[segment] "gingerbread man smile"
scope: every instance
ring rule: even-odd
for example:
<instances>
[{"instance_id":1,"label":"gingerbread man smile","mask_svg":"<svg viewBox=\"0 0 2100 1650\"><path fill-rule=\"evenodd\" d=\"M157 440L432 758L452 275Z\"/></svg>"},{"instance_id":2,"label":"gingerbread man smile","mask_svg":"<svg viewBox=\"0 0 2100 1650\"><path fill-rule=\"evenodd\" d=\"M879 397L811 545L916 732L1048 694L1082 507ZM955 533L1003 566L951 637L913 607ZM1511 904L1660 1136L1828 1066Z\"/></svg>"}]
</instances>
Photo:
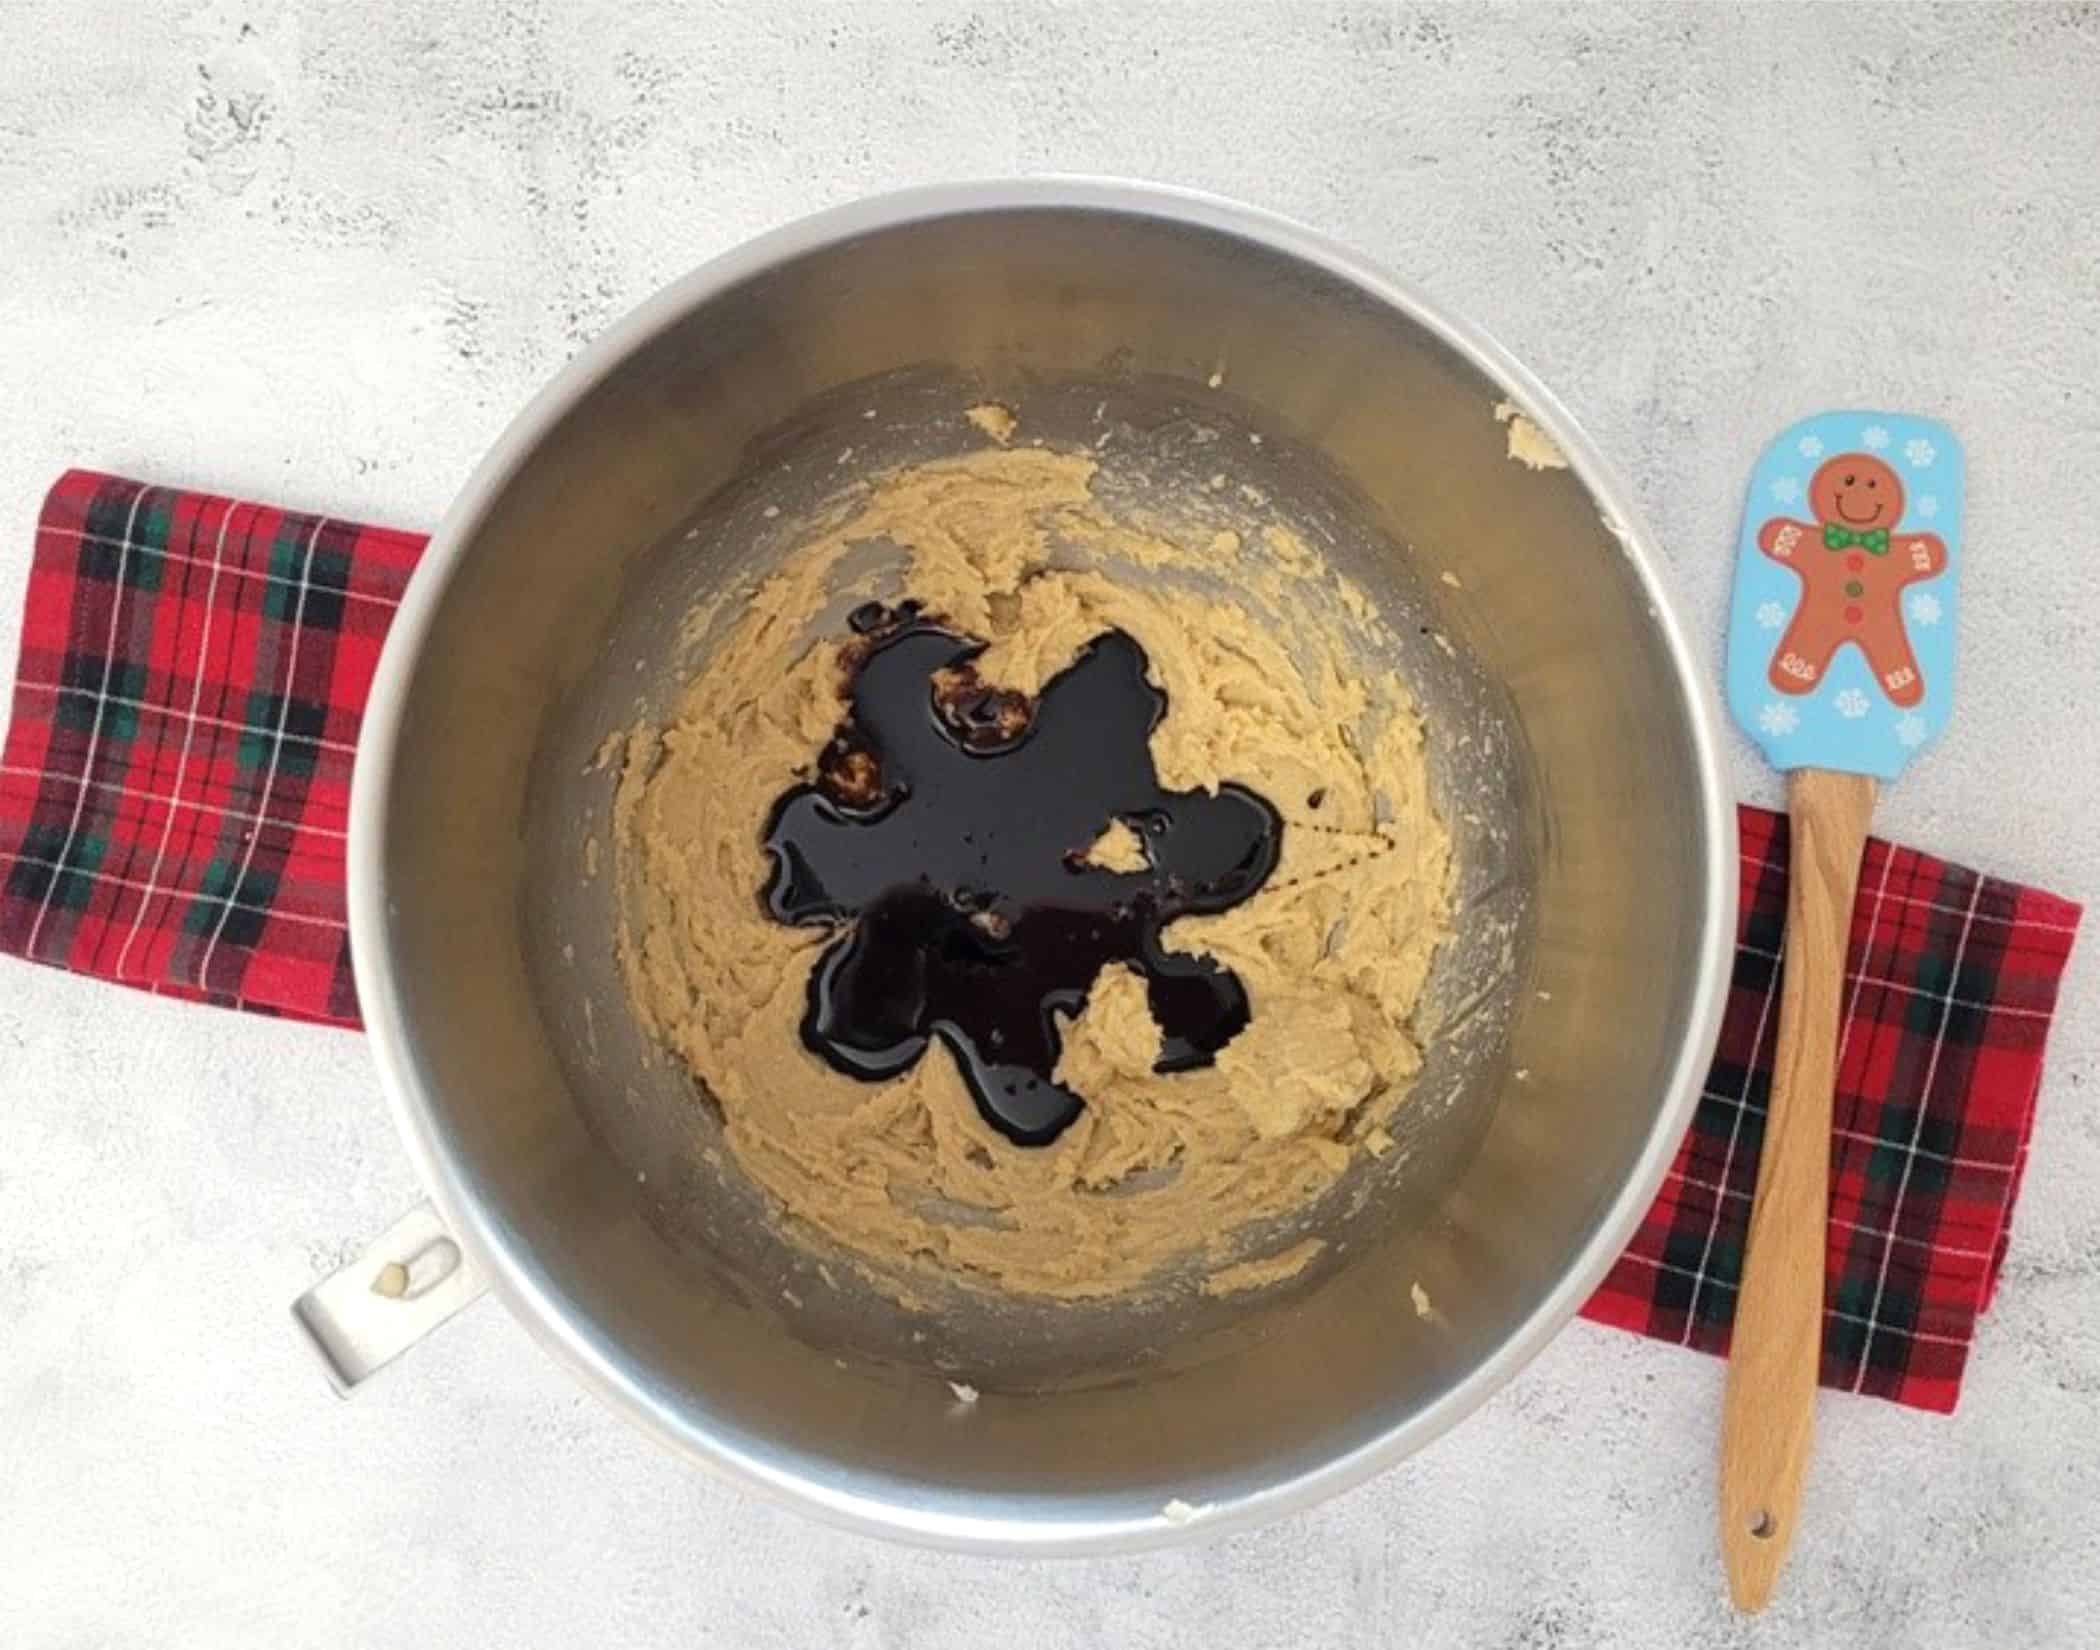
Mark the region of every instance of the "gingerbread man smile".
<instances>
[{"instance_id":1,"label":"gingerbread man smile","mask_svg":"<svg viewBox=\"0 0 2100 1650\"><path fill-rule=\"evenodd\" d=\"M1813 523L1778 517L1763 523L1756 536L1760 551L1799 574L1803 588L1799 604L1767 672L1772 686L1787 694L1808 694L1824 679L1836 650L1849 642L1861 648L1885 694L1899 707L1910 708L1923 700L1925 688L1905 628L1900 598L1905 587L1943 572L1948 562L1944 543L1934 534L1895 531L1904 509L1904 489L1896 471L1878 457L1853 451L1829 459L1817 471L1808 490Z\"/></svg>"}]
</instances>

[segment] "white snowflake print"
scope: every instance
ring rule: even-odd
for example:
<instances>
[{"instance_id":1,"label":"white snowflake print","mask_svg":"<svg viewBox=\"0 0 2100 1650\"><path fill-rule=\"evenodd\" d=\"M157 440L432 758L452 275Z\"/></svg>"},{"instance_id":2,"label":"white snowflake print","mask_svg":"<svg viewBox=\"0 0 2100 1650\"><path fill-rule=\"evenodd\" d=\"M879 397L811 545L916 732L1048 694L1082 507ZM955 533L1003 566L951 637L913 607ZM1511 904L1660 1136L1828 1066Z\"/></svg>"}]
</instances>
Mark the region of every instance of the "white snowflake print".
<instances>
[{"instance_id":1,"label":"white snowflake print","mask_svg":"<svg viewBox=\"0 0 2100 1650\"><path fill-rule=\"evenodd\" d=\"M1904 454L1909 463L1915 468L1924 468L1932 465L1937 453L1930 442L1922 438L1913 438L1904 446Z\"/></svg>"},{"instance_id":2,"label":"white snowflake print","mask_svg":"<svg viewBox=\"0 0 2100 1650\"><path fill-rule=\"evenodd\" d=\"M1855 688L1848 688L1838 693L1833 700L1833 706L1841 716L1849 720L1856 720L1866 716L1870 708L1870 702L1865 693Z\"/></svg>"},{"instance_id":3,"label":"white snowflake print","mask_svg":"<svg viewBox=\"0 0 2100 1650\"><path fill-rule=\"evenodd\" d=\"M1891 437L1886 428L1878 425L1872 425L1865 428L1861 434L1862 443L1871 450L1879 451L1889 446Z\"/></svg>"},{"instance_id":4,"label":"white snowflake print","mask_svg":"<svg viewBox=\"0 0 2100 1650\"><path fill-rule=\"evenodd\" d=\"M1939 623L1943 615L1943 609L1938 597L1929 592L1918 592L1909 597L1908 608L1912 620L1922 626L1933 626Z\"/></svg>"},{"instance_id":5,"label":"white snowflake print","mask_svg":"<svg viewBox=\"0 0 2100 1650\"><path fill-rule=\"evenodd\" d=\"M1768 630L1777 630L1784 624L1787 615L1785 609L1779 602L1767 600L1755 610L1756 623L1762 628Z\"/></svg>"},{"instance_id":6,"label":"white snowflake print","mask_svg":"<svg viewBox=\"0 0 2100 1650\"><path fill-rule=\"evenodd\" d=\"M1797 451L1803 458L1814 459L1820 456L1824 449L1823 444L1819 438L1811 435L1802 437L1797 444Z\"/></svg>"},{"instance_id":7,"label":"white snowflake print","mask_svg":"<svg viewBox=\"0 0 2100 1650\"><path fill-rule=\"evenodd\" d=\"M1779 476L1770 483L1770 491L1773 498L1783 504L1791 504L1800 497L1800 484L1797 478L1790 476Z\"/></svg>"},{"instance_id":8,"label":"white snowflake print","mask_svg":"<svg viewBox=\"0 0 2100 1650\"><path fill-rule=\"evenodd\" d=\"M1935 518L1939 511L1939 501L1935 495L1921 495L1916 502L1916 508L1920 516L1929 519Z\"/></svg>"},{"instance_id":9,"label":"white snowflake print","mask_svg":"<svg viewBox=\"0 0 2100 1650\"><path fill-rule=\"evenodd\" d=\"M1925 720L1914 713L1903 715L1895 724L1895 737L1906 749L1915 749L1924 742L1927 730Z\"/></svg>"},{"instance_id":10,"label":"white snowflake print","mask_svg":"<svg viewBox=\"0 0 2100 1650\"><path fill-rule=\"evenodd\" d=\"M1759 713L1759 725L1764 732L1775 737L1783 737L1795 731L1799 724L1799 714L1793 706L1775 701L1766 704Z\"/></svg>"}]
</instances>

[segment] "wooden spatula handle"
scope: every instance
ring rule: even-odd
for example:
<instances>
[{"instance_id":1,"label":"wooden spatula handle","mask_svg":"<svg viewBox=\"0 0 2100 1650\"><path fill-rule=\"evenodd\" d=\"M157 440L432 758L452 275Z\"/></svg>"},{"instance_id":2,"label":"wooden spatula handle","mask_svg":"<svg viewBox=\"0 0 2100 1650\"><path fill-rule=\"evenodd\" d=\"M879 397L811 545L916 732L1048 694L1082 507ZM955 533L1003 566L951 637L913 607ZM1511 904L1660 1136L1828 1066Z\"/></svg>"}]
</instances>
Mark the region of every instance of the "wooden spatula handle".
<instances>
[{"instance_id":1,"label":"wooden spatula handle","mask_svg":"<svg viewBox=\"0 0 2100 1650\"><path fill-rule=\"evenodd\" d=\"M1774 1072L1727 1370L1720 1479L1721 1539L1734 1604L1743 1611L1760 1611L1770 1598L1793 1539L1811 1445L1823 1315L1833 1097L1847 943L1862 851L1876 795L1873 778L1819 769L1797 769L1790 778L1791 870Z\"/></svg>"}]
</instances>

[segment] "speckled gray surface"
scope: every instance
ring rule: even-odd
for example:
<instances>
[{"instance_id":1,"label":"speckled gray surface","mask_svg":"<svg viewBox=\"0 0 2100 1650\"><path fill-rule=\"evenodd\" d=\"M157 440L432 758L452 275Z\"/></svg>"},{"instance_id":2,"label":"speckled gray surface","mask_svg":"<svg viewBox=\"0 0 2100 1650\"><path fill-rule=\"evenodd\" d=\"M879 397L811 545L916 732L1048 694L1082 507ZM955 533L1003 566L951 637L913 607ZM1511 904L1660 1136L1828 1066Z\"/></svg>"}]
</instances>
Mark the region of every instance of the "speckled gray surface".
<instances>
[{"instance_id":1,"label":"speckled gray surface","mask_svg":"<svg viewBox=\"0 0 2100 1650\"><path fill-rule=\"evenodd\" d=\"M406 524L429 523L509 412L579 341L669 276L761 227L864 191L925 179L1037 169L1128 172L1210 187L1293 213L1362 247L1488 325L1542 373L1631 477L1695 622L1717 637L1739 490L1757 443L1805 409L1877 401L1941 414L1966 436L1973 466L1960 712L1952 736L1886 800L1885 830L2088 900L2100 892L2100 583L2090 478L2100 471L2100 12L2037 8L1420 12L1142 3L1036 9L439 0L363 5L8 1L0 132L0 652L11 658L36 499L74 461ZM1321 1510L1260 1532L1144 1559L1023 1566L904 1552L824 1531L685 1470L598 1411L493 1306L477 1309L350 1406L332 1400L288 1332L284 1304L416 1195L355 1037L233 1020L10 965L0 990L0 1644L29 1647L157 1645L1206 1646L2077 1646L2100 1628L2100 1122L2089 1094L2100 1044L2090 952L2073 966L2007 1278L1951 1421L1828 1398L1802 1540L1774 1613L1753 1625L1727 1614L1711 1524L1718 1365L1578 1324L1481 1414L1421 1458ZM1739 790L1769 800L1774 786L1737 745Z\"/></svg>"}]
</instances>

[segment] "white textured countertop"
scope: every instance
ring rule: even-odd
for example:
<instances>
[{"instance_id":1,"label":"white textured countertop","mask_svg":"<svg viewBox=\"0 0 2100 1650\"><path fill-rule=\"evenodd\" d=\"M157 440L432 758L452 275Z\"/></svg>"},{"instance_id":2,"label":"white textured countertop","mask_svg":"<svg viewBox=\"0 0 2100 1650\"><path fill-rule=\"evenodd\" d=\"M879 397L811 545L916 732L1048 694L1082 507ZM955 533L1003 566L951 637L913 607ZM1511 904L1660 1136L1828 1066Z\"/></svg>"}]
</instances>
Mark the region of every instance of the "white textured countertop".
<instances>
[{"instance_id":1,"label":"white textured countertop","mask_svg":"<svg viewBox=\"0 0 2100 1650\"><path fill-rule=\"evenodd\" d=\"M351 7L264 0L7 0L0 94L0 655L12 660L34 508L53 474L74 461L401 525L428 525L511 411L581 341L661 282L760 228L863 192L929 179L1047 169L1138 174L1230 192L1331 230L1487 325L1541 373L1630 477L1700 633L1717 640L1740 490L1755 448L1795 415L1877 402L1940 414L1967 438L1972 469L1960 706L1952 736L1887 798L1880 828L1942 853L2093 900L2100 870L2100 10L1959 8L1432 12L1140 3L1029 8L421 0ZM0 962L0 1645L119 1646L1065 1646L1979 1646L2087 1646L2100 1613L2100 1033L2090 938L2068 982L2008 1269L1953 1419L1826 1397L1804 1531L1773 1614L1753 1625L1727 1613L1712 1524L1718 1364L1580 1324L1446 1441L1337 1503L1259 1532L1133 1560L1021 1565L908 1552L829 1532L701 1477L600 1412L491 1304L475 1309L348 1406L333 1399L289 1331L286 1303L418 1195L357 1037L236 1019ZM1770 801L1775 786L1738 743L1740 793Z\"/></svg>"}]
</instances>

